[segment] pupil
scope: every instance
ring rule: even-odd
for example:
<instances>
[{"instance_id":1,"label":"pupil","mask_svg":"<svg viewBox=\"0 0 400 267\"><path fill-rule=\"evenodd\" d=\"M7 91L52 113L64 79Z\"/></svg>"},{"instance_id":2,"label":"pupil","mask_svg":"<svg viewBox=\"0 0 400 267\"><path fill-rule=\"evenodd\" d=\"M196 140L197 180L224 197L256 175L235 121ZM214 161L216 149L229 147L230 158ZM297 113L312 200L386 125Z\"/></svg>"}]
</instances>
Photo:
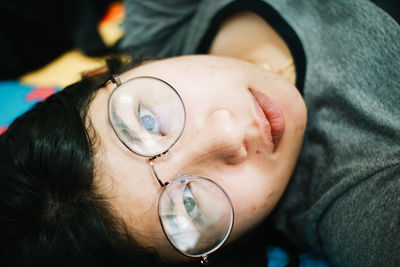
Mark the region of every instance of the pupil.
<instances>
[{"instance_id":1,"label":"pupil","mask_svg":"<svg viewBox=\"0 0 400 267\"><path fill-rule=\"evenodd\" d=\"M193 210L195 206L195 202L193 198L189 197L191 198L186 198L184 201L185 208L187 212L189 212Z\"/></svg>"},{"instance_id":2,"label":"pupil","mask_svg":"<svg viewBox=\"0 0 400 267\"><path fill-rule=\"evenodd\" d=\"M140 121L142 125L145 129L150 131L154 129L155 125L155 121L153 117L152 119L152 116L148 115L144 115L146 116L140 117Z\"/></svg>"}]
</instances>

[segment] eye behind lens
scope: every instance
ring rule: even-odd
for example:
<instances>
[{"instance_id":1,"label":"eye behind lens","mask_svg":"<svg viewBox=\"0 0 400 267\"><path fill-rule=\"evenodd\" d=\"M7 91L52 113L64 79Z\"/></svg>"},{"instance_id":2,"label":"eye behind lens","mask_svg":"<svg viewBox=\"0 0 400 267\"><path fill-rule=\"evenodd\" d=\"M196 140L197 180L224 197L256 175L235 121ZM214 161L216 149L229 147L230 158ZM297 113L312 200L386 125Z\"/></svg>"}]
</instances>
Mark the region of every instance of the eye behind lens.
<instances>
[{"instance_id":1,"label":"eye behind lens","mask_svg":"<svg viewBox=\"0 0 400 267\"><path fill-rule=\"evenodd\" d=\"M147 157L151 157L159 155L165 152L173 146L182 134L185 124L186 117L185 108L182 99L174 88L166 82L154 77L144 76L140 76L124 82L115 89L110 96L108 104L108 117L111 125L114 131L124 145L136 154ZM123 130L119 127L124 124ZM131 137L125 134L128 131Z\"/></svg>"},{"instance_id":2,"label":"eye behind lens","mask_svg":"<svg viewBox=\"0 0 400 267\"><path fill-rule=\"evenodd\" d=\"M233 210L231 202L228 196L221 187L208 178L193 176L183 178L179 178L171 182L165 187L160 196L159 203L159 216L161 224L165 234L171 243L178 251L187 256L192 257L200 257L211 253L219 248L225 241L228 237L233 227Z\"/></svg>"}]
</instances>

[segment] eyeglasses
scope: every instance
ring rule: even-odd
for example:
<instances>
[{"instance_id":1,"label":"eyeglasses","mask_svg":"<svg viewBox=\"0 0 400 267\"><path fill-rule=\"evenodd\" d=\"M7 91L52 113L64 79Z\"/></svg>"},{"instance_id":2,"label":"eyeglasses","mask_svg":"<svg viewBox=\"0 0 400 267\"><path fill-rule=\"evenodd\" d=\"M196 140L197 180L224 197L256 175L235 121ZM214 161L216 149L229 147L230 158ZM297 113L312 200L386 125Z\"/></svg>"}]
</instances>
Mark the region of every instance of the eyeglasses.
<instances>
[{"instance_id":1,"label":"eyeglasses","mask_svg":"<svg viewBox=\"0 0 400 267\"><path fill-rule=\"evenodd\" d=\"M183 102L177 91L166 82L158 78L147 76L136 77L122 83L117 75L113 75L111 81L118 86L109 97L108 108L108 117L114 131L122 143L131 151L136 154L147 158L152 171L159 184L163 189L158 200L158 214L161 226L168 240L182 254L191 257L201 257L202 264L208 261L207 256L221 247L228 237L232 229L234 217L232 204L228 196L220 186L208 178L183 174L176 175L163 184L156 171L154 161L158 158L167 154L169 150L177 141L181 135L185 126L186 114Z\"/></svg>"}]
</instances>

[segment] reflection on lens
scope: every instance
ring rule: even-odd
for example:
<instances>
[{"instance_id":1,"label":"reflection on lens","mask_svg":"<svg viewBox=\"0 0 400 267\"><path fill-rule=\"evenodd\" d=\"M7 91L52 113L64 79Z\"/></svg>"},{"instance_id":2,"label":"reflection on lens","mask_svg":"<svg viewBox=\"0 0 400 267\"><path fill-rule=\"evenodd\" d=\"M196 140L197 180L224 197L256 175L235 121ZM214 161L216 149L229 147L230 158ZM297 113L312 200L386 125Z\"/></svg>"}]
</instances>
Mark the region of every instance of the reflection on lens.
<instances>
[{"instance_id":1,"label":"reflection on lens","mask_svg":"<svg viewBox=\"0 0 400 267\"><path fill-rule=\"evenodd\" d=\"M173 245L182 253L188 256L197 257L208 254L216 250L225 242L231 231L233 224L233 209L229 198L222 188L212 181L202 177L189 176L174 181L166 186L161 195L159 201L159 215L162 226L166 235Z\"/></svg>"},{"instance_id":2,"label":"reflection on lens","mask_svg":"<svg viewBox=\"0 0 400 267\"><path fill-rule=\"evenodd\" d=\"M183 103L180 97L173 87L161 80L153 77L138 77L129 80L123 83L114 90L109 99L108 111L110 122L115 132L119 138L129 149L137 154L150 157L161 154L166 151L175 143L182 133L185 123L185 111Z\"/></svg>"}]
</instances>

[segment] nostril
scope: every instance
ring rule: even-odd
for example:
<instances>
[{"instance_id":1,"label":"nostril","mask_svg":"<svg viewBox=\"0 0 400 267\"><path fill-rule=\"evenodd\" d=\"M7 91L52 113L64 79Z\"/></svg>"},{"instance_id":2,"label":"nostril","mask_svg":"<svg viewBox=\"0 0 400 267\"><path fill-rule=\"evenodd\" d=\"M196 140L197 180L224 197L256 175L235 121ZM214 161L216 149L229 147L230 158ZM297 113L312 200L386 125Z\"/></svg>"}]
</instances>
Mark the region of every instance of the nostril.
<instances>
[{"instance_id":1,"label":"nostril","mask_svg":"<svg viewBox=\"0 0 400 267\"><path fill-rule=\"evenodd\" d=\"M247 157L247 150L244 142L238 146L232 149L232 148L226 150L226 156L224 157L225 163L230 164L239 164L245 161Z\"/></svg>"}]
</instances>

